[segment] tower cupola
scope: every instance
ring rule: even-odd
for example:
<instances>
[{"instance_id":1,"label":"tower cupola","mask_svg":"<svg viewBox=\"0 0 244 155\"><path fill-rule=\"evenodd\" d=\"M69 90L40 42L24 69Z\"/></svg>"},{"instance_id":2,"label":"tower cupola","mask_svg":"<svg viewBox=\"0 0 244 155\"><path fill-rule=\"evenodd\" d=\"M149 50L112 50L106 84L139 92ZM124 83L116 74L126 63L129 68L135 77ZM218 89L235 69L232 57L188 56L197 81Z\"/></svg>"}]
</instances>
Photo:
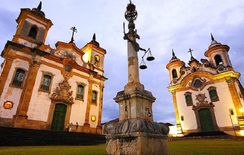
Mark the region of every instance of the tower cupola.
<instances>
[{"instance_id":1,"label":"tower cupola","mask_svg":"<svg viewBox=\"0 0 244 155\"><path fill-rule=\"evenodd\" d=\"M174 50L172 50L172 57L168 64L167 63L166 67L168 70L170 75L170 79L171 83L173 81L178 81L176 80L180 77L181 73L180 72L181 68L185 66L185 63L176 57Z\"/></svg>"}]
</instances>

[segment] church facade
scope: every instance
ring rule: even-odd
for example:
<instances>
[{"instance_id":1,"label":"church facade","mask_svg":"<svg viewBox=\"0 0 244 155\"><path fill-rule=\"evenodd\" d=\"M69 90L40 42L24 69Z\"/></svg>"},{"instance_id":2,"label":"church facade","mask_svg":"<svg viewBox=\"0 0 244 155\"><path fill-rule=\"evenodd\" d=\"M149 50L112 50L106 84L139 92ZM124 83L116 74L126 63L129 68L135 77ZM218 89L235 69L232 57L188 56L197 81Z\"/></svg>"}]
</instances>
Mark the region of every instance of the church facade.
<instances>
[{"instance_id":1,"label":"church facade","mask_svg":"<svg viewBox=\"0 0 244 155\"><path fill-rule=\"evenodd\" d=\"M11 41L7 41L1 55L4 59L1 69L0 76L0 126L8 127L25 128L47 130L63 131L67 129L74 132L81 132L101 134L101 126L103 91L105 78L104 75L104 58L106 53L105 49L101 48L94 35L91 41L81 48L78 48L74 42L73 35L71 41L67 43L59 41L55 44L56 48L52 48L45 43L46 38L49 30L53 24L51 20L46 18L44 13L41 9L42 5L41 2L38 7L32 9L26 8L22 9L17 19L17 29Z\"/></svg>"},{"instance_id":2,"label":"church facade","mask_svg":"<svg viewBox=\"0 0 244 155\"><path fill-rule=\"evenodd\" d=\"M188 65L175 56L174 51L172 58L166 67L168 69L170 78L170 84L168 88L172 94L174 107L176 118L176 125L177 135L185 135L194 132L206 132L221 131L233 135L244 135L244 119L243 115L244 109L243 110L244 102L243 98L244 96L244 90L240 82L240 73L235 70L231 63L228 52L229 52L229 46L217 42L211 34L211 44L205 52L204 54L208 59L201 59L200 62L193 57L191 53L191 58ZM190 52L192 52L191 48Z\"/></svg>"}]
</instances>

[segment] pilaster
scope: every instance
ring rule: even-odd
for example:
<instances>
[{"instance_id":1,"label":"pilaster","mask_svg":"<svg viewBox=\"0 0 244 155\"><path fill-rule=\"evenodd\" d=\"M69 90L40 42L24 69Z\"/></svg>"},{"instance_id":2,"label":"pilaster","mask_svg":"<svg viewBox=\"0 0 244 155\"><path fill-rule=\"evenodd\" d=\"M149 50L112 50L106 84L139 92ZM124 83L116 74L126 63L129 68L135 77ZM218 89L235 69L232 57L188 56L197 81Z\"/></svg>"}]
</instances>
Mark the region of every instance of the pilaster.
<instances>
[{"instance_id":1,"label":"pilaster","mask_svg":"<svg viewBox=\"0 0 244 155\"><path fill-rule=\"evenodd\" d=\"M101 120L102 114L103 100L103 96L104 82L101 82L100 87L100 97L99 102L100 100L99 104L98 119L98 123L97 127L101 127Z\"/></svg>"},{"instance_id":2,"label":"pilaster","mask_svg":"<svg viewBox=\"0 0 244 155\"><path fill-rule=\"evenodd\" d=\"M182 134L183 130L182 132L182 126L181 125L179 113L178 108L176 95L176 91L172 91L171 94L172 92L173 99L173 103L176 119L176 124L177 130L177 134Z\"/></svg>"},{"instance_id":3,"label":"pilaster","mask_svg":"<svg viewBox=\"0 0 244 155\"><path fill-rule=\"evenodd\" d=\"M13 61L14 59L10 57L6 57L8 58L5 58L5 63L0 79L0 96L1 96L6 83L7 77L8 79L9 72L12 66Z\"/></svg>"},{"instance_id":4,"label":"pilaster","mask_svg":"<svg viewBox=\"0 0 244 155\"><path fill-rule=\"evenodd\" d=\"M235 107L235 111L237 115L237 116L241 116L240 108L242 107L241 105L241 101L235 85L235 81L237 81L233 78L228 78L226 81L228 85L230 93L231 93L232 100Z\"/></svg>"},{"instance_id":5,"label":"pilaster","mask_svg":"<svg viewBox=\"0 0 244 155\"><path fill-rule=\"evenodd\" d=\"M92 101L92 87L93 83L92 80L93 76L91 74L88 81L89 85L88 83L88 93L87 104L85 117L85 121L84 126L86 126L90 127L89 121L90 117L90 108Z\"/></svg>"}]
</instances>

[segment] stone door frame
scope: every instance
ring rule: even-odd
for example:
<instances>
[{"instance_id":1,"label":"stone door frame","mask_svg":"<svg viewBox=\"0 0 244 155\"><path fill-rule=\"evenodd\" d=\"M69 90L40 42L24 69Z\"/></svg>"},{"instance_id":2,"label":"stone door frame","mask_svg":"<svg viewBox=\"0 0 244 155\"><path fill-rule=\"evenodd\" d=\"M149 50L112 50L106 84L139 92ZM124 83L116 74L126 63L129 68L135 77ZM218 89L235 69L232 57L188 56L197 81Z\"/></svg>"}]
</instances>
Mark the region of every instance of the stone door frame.
<instances>
[{"instance_id":1,"label":"stone door frame","mask_svg":"<svg viewBox=\"0 0 244 155\"><path fill-rule=\"evenodd\" d=\"M194 111L197 123L197 128L198 132L202 132L201 123L200 121L199 110L204 109L208 109L210 112L212 118L213 128L214 126L214 131L219 131L219 128L217 124L216 118L214 113L214 109L213 107L215 106L211 103L209 104L197 106L195 106L193 107L193 111Z\"/></svg>"},{"instance_id":2,"label":"stone door frame","mask_svg":"<svg viewBox=\"0 0 244 155\"><path fill-rule=\"evenodd\" d=\"M52 130L51 128L54 114L55 110L56 103L57 104L63 104L67 106L65 118L64 125L64 130L66 130L66 129L69 124L70 117L71 113L71 105L69 104L67 104L63 102L52 102L50 106L48 120L47 125L48 123L48 129Z\"/></svg>"}]
</instances>

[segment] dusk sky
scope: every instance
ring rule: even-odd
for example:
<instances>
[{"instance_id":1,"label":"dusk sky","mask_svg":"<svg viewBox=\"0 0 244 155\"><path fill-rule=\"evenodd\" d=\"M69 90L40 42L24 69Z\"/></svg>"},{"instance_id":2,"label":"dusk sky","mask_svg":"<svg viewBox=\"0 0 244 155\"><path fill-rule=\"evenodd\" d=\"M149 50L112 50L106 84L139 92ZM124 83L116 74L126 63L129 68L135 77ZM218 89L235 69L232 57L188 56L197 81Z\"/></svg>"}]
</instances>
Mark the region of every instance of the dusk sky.
<instances>
[{"instance_id":1,"label":"dusk sky","mask_svg":"<svg viewBox=\"0 0 244 155\"><path fill-rule=\"evenodd\" d=\"M210 43L210 33L212 33L217 41L230 46L229 55L235 70L242 74L244 70L244 2L243 0L150 0L132 0L136 5L138 13L138 17L136 21L136 29L141 37L140 46L146 49L150 47L152 52L156 59L147 63L148 69L144 70L140 70L140 78L146 89L152 92L156 99L153 105L154 120L160 122L166 122L175 123L175 118L171 95L168 91L169 79L168 72L165 66L171 58L171 50L174 49L176 56L187 63L190 58L188 51L189 47L193 49L193 56L199 60L204 57L204 53L207 49ZM123 37L123 22L127 23L124 17L124 13L129 0L43 0L42 10L45 12L47 18L51 19L54 24L49 31L46 42L54 49L57 41L70 42L71 34L70 28L74 26L79 30L75 37L75 42L78 48L83 47L86 43L91 41L93 33L96 33L97 39L101 46L107 50L105 61L105 75L108 79L105 84L103 106L103 122L117 118L119 114L118 105L113 99L118 91L122 90L127 82L127 44ZM39 4L39 0L1 0L0 11L0 50L2 51L7 40L11 40L16 30L17 23L15 21L19 14L21 8L31 8L35 7ZM244 85L244 76L242 76L241 81ZM140 57L144 53L138 53ZM0 64L4 59L0 58Z\"/></svg>"}]
</instances>

